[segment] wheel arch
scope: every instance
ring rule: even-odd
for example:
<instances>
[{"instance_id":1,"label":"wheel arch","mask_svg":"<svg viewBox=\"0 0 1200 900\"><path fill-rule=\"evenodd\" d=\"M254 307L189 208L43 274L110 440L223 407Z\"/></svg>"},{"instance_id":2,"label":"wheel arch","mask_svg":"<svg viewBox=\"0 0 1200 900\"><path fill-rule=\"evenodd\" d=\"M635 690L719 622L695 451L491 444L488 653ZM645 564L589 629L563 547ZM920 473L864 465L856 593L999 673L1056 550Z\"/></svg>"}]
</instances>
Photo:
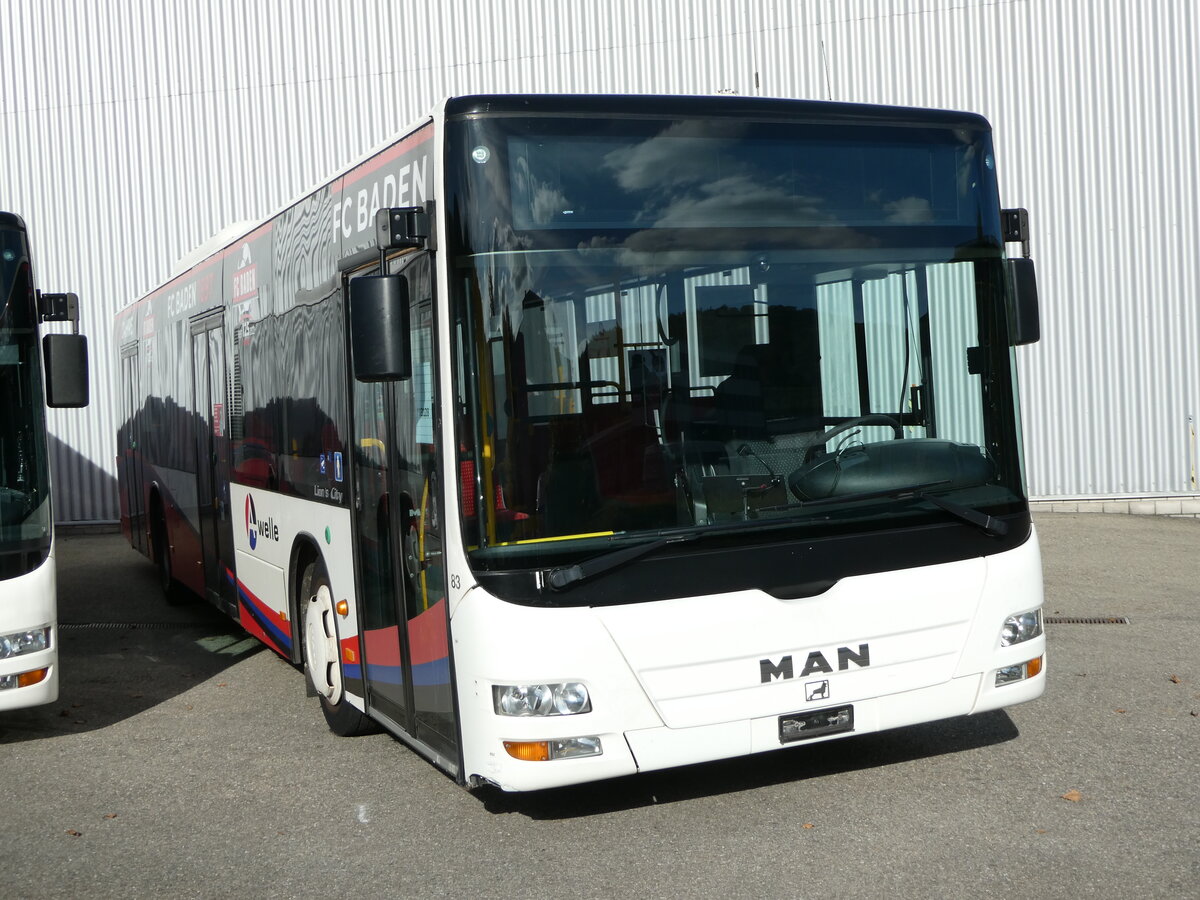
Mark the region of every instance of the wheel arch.
<instances>
[{"instance_id":1,"label":"wheel arch","mask_svg":"<svg viewBox=\"0 0 1200 900\"><path fill-rule=\"evenodd\" d=\"M292 630L292 645L291 662L298 665L303 662L303 636L302 607L304 587L303 581L305 572L309 565L315 562L320 564L328 571L319 543L311 534L302 533L297 535L291 548L288 569L288 612Z\"/></svg>"}]
</instances>

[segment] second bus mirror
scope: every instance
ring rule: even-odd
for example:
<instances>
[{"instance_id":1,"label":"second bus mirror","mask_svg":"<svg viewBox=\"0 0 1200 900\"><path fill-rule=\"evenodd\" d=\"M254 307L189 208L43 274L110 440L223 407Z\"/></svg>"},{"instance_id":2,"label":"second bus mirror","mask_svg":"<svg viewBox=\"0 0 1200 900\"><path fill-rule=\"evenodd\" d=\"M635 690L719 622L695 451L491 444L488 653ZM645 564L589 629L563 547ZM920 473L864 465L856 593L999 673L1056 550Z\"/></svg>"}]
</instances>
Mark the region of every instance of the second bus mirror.
<instances>
[{"instance_id":1,"label":"second bus mirror","mask_svg":"<svg viewBox=\"0 0 1200 900\"><path fill-rule=\"evenodd\" d=\"M357 380L366 382L395 381L410 378L411 372L408 282L400 275L362 276L351 280L349 292L351 341L354 375Z\"/></svg>"},{"instance_id":2,"label":"second bus mirror","mask_svg":"<svg viewBox=\"0 0 1200 900\"><path fill-rule=\"evenodd\" d=\"M89 403L88 356L87 339L84 335L55 333L44 335L42 341L45 372L46 405L53 408L85 408Z\"/></svg>"},{"instance_id":3,"label":"second bus mirror","mask_svg":"<svg viewBox=\"0 0 1200 900\"><path fill-rule=\"evenodd\" d=\"M1038 296L1034 265L1032 260L1027 258L1008 259L1011 304L1010 315L1011 343L1015 346L1025 345L1035 343L1040 339L1040 317Z\"/></svg>"}]
</instances>

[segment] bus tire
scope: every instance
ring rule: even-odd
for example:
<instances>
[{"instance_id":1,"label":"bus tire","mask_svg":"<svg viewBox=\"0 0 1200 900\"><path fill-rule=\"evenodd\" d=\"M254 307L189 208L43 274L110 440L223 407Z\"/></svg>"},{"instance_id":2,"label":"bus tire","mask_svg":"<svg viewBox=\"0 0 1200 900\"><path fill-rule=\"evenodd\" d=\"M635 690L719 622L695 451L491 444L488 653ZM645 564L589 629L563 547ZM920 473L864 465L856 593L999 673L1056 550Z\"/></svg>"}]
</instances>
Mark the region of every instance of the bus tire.
<instances>
[{"instance_id":1,"label":"bus tire","mask_svg":"<svg viewBox=\"0 0 1200 900\"><path fill-rule=\"evenodd\" d=\"M370 718L349 703L345 694L337 636L334 602L328 576L320 562L313 561L306 567L301 581L302 627L305 676L312 691L316 693L324 716L332 732L340 736L356 736L377 730Z\"/></svg>"}]
</instances>

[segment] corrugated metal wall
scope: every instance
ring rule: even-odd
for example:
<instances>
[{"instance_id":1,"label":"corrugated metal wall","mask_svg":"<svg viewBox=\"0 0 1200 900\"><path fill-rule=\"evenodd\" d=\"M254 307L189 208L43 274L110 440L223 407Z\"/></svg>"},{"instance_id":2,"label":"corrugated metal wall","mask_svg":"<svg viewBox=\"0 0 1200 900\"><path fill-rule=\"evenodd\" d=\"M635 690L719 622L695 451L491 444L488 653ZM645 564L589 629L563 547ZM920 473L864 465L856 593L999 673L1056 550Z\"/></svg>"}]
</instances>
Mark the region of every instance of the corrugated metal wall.
<instances>
[{"instance_id":1,"label":"corrugated metal wall","mask_svg":"<svg viewBox=\"0 0 1200 900\"><path fill-rule=\"evenodd\" d=\"M1194 420L1200 413L1197 235L1200 231L1197 41L1199 16L1190 0L766 0L585 1L445 0L438 5L397 0L202 0L165 4L152 0L7 0L0 9L0 206L23 214L31 228L43 288L79 292L94 356L92 408L52 414L60 521L105 520L117 516L114 485L115 365L109 332L113 312L166 278L178 258L232 221L262 218L427 111L442 95L475 91L728 92L951 107L983 112L996 127L1003 200L1030 208L1043 302L1043 342L1021 351L1030 487L1036 496L1109 496L1196 492Z\"/></svg>"}]
</instances>

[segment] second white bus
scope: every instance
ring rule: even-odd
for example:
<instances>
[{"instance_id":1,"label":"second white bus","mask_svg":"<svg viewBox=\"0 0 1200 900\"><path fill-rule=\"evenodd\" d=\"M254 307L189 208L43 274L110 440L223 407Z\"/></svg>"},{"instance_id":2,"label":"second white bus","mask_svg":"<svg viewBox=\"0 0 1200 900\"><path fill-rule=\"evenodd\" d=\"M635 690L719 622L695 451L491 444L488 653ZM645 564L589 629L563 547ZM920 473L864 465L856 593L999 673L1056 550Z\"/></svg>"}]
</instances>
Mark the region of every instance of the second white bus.
<instances>
[{"instance_id":1,"label":"second white bus","mask_svg":"<svg viewBox=\"0 0 1200 900\"><path fill-rule=\"evenodd\" d=\"M88 403L86 338L78 334L78 302L75 294L43 294L36 289L32 257L25 222L14 213L0 212L0 711L46 704L57 700L59 687L57 608L54 529L45 407L81 407ZM39 333L41 322L71 321L76 333Z\"/></svg>"}]
</instances>

